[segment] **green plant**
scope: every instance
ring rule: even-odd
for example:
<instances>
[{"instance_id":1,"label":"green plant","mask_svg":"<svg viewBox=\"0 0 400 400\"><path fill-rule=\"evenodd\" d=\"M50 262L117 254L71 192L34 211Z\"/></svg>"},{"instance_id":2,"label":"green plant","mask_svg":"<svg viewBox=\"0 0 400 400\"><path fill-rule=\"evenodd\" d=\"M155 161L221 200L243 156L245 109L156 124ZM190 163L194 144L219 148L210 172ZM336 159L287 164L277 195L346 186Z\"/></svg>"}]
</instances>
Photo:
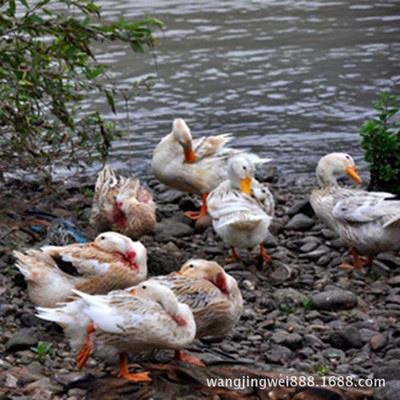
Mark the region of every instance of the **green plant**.
<instances>
[{"instance_id":1,"label":"green plant","mask_svg":"<svg viewBox=\"0 0 400 400\"><path fill-rule=\"evenodd\" d=\"M312 372L317 374L320 376L325 376L329 374L330 372L331 371L329 366L325 364L314 364L312 367Z\"/></svg>"},{"instance_id":2,"label":"green plant","mask_svg":"<svg viewBox=\"0 0 400 400\"><path fill-rule=\"evenodd\" d=\"M6 172L18 169L43 172L48 180L55 162L61 160L68 166L83 166L95 157L105 158L113 139L122 133L117 126L105 120L92 103L90 110L84 110L82 103L85 98L98 99L102 97L112 111L116 112L116 97L120 96L127 101L133 92L137 92L138 82L130 88L118 88L108 74L109 67L97 60L93 44L97 42L120 42L128 44L134 52L141 53L155 45L155 38L151 29L163 26L159 20L149 17L137 22L122 20L107 24L101 20L100 8L91 0L0 0L0 178ZM149 81L144 79L143 84L148 87Z\"/></svg>"},{"instance_id":3,"label":"green plant","mask_svg":"<svg viewBox=\"0 0 400 400\"><path fill-rule=\"evenodd\" d=\"M365 159L369 165L371 178L370 187L376 190L382 190L400 194L400 125L399 120L400 100L400 96L395 96L383 92L374 104L377 115L364 123L361 129L361 145L365 151Z\"/></svg>"},{"instance_id":4,"label":"green plant","mask_svg":"<svg viewBox=\"0 0 400 400\"><path fill-rule=\"evenodd\" d=\"M54 357L54 350L51 343L45 342L40 340L36 346L37 347L32 347L31 350L35 353L36 353L38 359L41 363L47 356L51 357Z\"/></svg>"},{"instance_id":5,"label":"green plant","mask_svg":"<svg viewBox=\"0 0 400 400\"><path fill-rule=\"evenodd\" d=\"M304 298L302 302L304 310L307 311L311 310L313 306L313 304L311 298L307 297L308 298Z\"/></svg>"},{"instance_id":6,"label":"green plant","mask_svg":"<svg viewBox=\"0 0 400 400\"><path fill-rule=\"evenodd\" d=\"M89 199L92 199L94 195L94 193L93 189L89 188L90 187L86 187L81 190L81 191L83 195L84 196Z\"/></svg>"}]
</instances>

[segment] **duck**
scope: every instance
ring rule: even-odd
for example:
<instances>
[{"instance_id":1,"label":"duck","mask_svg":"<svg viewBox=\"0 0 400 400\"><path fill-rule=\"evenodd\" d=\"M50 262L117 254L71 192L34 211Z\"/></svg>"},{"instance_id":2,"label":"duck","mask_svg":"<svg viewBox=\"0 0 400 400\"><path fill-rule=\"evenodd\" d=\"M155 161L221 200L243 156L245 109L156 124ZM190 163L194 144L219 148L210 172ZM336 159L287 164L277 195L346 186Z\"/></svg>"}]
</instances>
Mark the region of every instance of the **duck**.
<instances>
[{"instance_id":1,"label":"duck","mask_svg":"<svg viewBox=\"0 0 400 400\"><path fill-rule=\"evenodd\" d=\"M193 140L190 129L183 119L178 118L173 121L171 133L164 137L156 147L153 153L152 164L152 170L156 178L165 185L186 193L200 195L202 199L201 209L197 212L193 211L184 212L186 216L194 221L207 215L207 195L228 177L226 171L228 160L242 151L226 147L233 137L227 133L215 136L203 137ZM254 162L262 163L269 160L251 154Z\"/></svg>"},{"instance_id":2,"label":"duck","mask_svg":"<svg viewBox=\"0 0 400 400\"><path fill-rule=\"evenodd\" d=\"M80 348L77 358L78 368L83 368L94 351L102 352L107 351L108 355L119 355L120 359L119 370L119 375L127 380L135 382L147 382L151 380L148 372L130 373L128 365L128 353L136 353L160 349L180 350L190 344L196 336L196 325L191 308L180 302L170 289L155 282L146 281L128 290L120 290L111 292L106 295L91 295L75 290L73 292L81 298L71 303L66 304L57 308L37 308L37 316L42 319L55 322L62 326L74 349Z\"/></svg>"},{"instance_id":3,"label":"duck","mask_svg":"<svg viewBox=\"0 0 400 400\"><path fill-rule=\"evenodd\" d=\"M115 171L107 164L99 174L96 182L91 214L90 222L97 233L107 230L119 232L132 238L136 239L152 231L156 223L156 207L151 193L143 187L138 179L126 178L116 175Z\"/></svg>"},{"instance_id":4,"label":"duck","mask_svg":"<svg viewBox=\"0 0 400 400\"><path fill-rule=\"evenodd\" d=\"M86 244L74 244L60 247L56 246L43 246L41 250L29 249L23 252L19 251L14 251L17 269L23 274L27 283L29 299L37 306L50 307L55 307L58 303L67 301L72 299L72 288L91 294L102 294L117 289L123 289L134 285L146 279L147 273L147 251L141 242L135 242L127 237L115 232L103 232L94 241Z\"/></svg>"},{"instance_id":5,"label":"duck","mask_svg":"<svg viewBox=\"0 0 400 400\"><path fill-rule=\"evenodd\" d=\"M269 233L269 227L273 219L275 206L273 196L266 184L259 183L254 177L255 167L251 159L245 154L240 154L230 160L228 166L228 178L209 194L207 201L208 212L212 220L212 224L216 233L232 250L232 257L228 257L225 261L230 262L242 259L236 248L244 248L251 249L259 244L259 257L267 264L271 262L271 258L267 253L263 243Z\"/></svg>"},{"instance_id":6,"label":"duck","mask_svg":"<svg viewBox=\"0 0 400 400\"><path fill-rule=\"evenodd\" d=\"M350 270L358 269L364 266L371 265L375 256L380 253L399 249L400 245L398 240L400 233L400 200L395 194L373 191L369 192L359 187L362 181L353 158L348 153L330 153L319 160L316 171L319 188L313 190L310 196L310 203L316 215L341 238L346 245L351 248L352 264L342 263L339 267ZM338 186L337 177L346 174L357 185L354 189Z\"/></svg>"},{"instance_id":7,"label":"duck","mask_svg":"<svg viewBox=\"0 0 400 400\"><path fill-rule=\"evenodd\" d=\"M179 301L189 306L193 313L197 328L196 338L201 338L206 336L223 337L238 323L243 311L243 299L237 282L234 277L225 272L223 268L216 262L203 259L191 259L182 265L178 272L174 272L168 275L153 277L149 279L165 286L173 291ZM200 366L204 365L202 361L195 357L180 351L175 351L175 359L176 359Z\"/></svg>"}]
</instances>

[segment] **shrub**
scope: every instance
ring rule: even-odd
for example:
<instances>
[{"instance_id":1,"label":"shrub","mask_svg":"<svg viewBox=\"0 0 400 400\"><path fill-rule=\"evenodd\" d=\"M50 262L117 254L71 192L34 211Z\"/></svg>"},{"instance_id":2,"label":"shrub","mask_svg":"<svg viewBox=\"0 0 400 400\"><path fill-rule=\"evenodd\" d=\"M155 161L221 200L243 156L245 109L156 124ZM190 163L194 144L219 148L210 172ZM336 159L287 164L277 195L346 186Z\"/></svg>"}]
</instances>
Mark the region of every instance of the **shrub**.
<instances>
[{"instance_id":1,"label":"shrub","mask_svg":"<svg viewBox=\"0 0 400 400\"><path fill-rule=\"evenodd\" d=\"M116 113L114 96L122 93L107 78L108 66L98 62L92 47L95 42L119 41L130 45L134 52L142 53L144 49L153 47L156 41L151 29L163 26L159 20L149 17L137 22L122 20L108 24L101 21L100 8L91 0L18 0L3 0L0 5L0 175L18 169L50 173L55 160L64 159L68 166L83 165L92 161L95 154L105 159L112 140L121 133L116 126L106 121L97 110L82 112L82 101L90 94L94 98L103 97L112 111Z\"/></svg>"},{"instance_id":2,"label":"shrub","mask_svg":"<svg viewBox=\"0 0 400 400\"><path fill-rule=\"evenodd\" d=\"M369 165L371 178L370 185L370 189L388 191L393 193L400 194L400 125L399 120L400 96L396 96L385 93L384 92L374 104L377 115L365 122L361 129L361 145L365 151L365 159Z\"/></svg>"}]
</instances>

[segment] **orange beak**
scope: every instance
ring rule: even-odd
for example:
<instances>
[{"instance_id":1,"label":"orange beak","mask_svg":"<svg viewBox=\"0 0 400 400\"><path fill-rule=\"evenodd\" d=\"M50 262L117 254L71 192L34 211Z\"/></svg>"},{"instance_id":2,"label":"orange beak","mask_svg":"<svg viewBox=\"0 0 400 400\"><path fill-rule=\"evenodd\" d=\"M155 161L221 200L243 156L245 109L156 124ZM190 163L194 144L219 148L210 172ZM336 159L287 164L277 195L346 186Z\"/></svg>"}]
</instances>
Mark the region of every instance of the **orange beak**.
<instances>
[{"instance_id":1,"label":"orange beak","mask_svg":"<svg viewBox=\"0 0 400 400\"><path fill-rule=\"evenodd\" d=\"M189 147L184 149L185 161L187 163L193 163L195 162L197 158L196 154L191 147Z\"/></svg>"},{"instance_id":2,"label":"orange beak","mask_svg":"<svg viewBox=\"0 0 400 400\"><path fill-rule=\"evenodd\" d=\"M131 289L128 293L133 296L136 296L137 294L137 289L133 288L135 289Z\"/></svg>"},{"instance_id":3,"label":"orange beak","mask_svg":"<svg viewBox=\"0 0 400 400\"><path fill-rule=\"evenodd\" d=\"M251 188L252 178L250 177L246 177L242 179L241 180L240 184L241 190L242 192L249 195L251 194Z\"/></svg>"},{"instance_id":4,"label":"orange beak","mask_svg":"<svg viewBox=\"0 0 400 400\"><path fill-rule=\"evenodd\" d=\"M356 169L355 165L351 166L346 168L346 173L355 183L360 184L362 183L362 181L356 170Z\"/></svg>"}]
</instances>

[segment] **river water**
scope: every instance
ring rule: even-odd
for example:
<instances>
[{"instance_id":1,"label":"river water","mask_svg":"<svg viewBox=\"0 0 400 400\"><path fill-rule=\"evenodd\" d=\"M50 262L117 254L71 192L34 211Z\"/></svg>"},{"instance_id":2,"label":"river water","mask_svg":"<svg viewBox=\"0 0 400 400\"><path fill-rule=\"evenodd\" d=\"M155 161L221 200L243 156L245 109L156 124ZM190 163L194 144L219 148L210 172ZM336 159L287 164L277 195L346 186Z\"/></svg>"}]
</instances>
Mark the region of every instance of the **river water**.
<instances>
[{"instance_id":1,"label":"river water","mask_svg":"<svg viewBox=\"0 0 400 400\"><path fill-rule=\"evenodd\" d=\"M250 149L262 156L272 157L285 178L300 183L312 177L316 162L324 154L331 151L346 151L362 161L362 152L359 146L359 130L362 123L372 112L372 103L380 91L394 91L400 87L400 1L338 0L301 1L297 0L232 1L190 0L125 0L113 1L101 0L102 13L107 21L121 16L134 19L147 14L162 19L166 29L159 33L160 43L152 53L137 56L117 43L100 49L100 60L112 63L115 76L119 82L130 83L139 76L156 75L155 85L151 93L141 96L128 107L129 123L125 112L116 116L110 113L107 117L120 119L129 132L128 136L116 142L111 152L110 161L117 167L139 173L148 168L153 148L163 136L169 132L173 118L181 117L186 119L194 136L206 134L232 133L234 137L233 146Z\"/></svg>"}]
</instances>

